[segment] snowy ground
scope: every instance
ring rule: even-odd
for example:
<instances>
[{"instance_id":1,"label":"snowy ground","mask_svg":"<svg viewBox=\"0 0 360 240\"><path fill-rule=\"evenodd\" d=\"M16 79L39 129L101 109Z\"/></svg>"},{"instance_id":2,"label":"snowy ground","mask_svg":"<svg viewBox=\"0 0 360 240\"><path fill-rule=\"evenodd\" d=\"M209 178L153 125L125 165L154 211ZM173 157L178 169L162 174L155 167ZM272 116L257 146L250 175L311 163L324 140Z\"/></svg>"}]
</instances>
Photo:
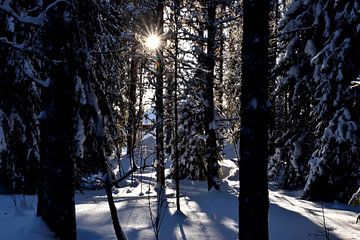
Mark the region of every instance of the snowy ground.
<instances>
[{"instance_id":1,"label":"snowy ground","mask_svg":"<svg viewBox=\"0 0 360 240\"><path fill-rule=\"evenodd\" d=\"M0 240L48 240L54 238L54 234L50 231L46 225L40 218L36 217L36 203L37 199L33 196L5 195L0 195ZM15 208L15 201L17 206Z\"/></svg>"},{"instance_id":2,"label":"snowy ground","mask_svg":"<svg viewBox=\"0 0 360 240\"><path fill-rule=\"evenodd\" d=\"M207 186L205 182L181 181L181 209L183 214L177 214L172 181L167 179L166 200L169 208L164 209L165 214L160 232L160 239L169 240L173 239L196 240L206 239L222 240L237 239L237 214L238 174L236 164L229 159L222 162L223 177L221 185L221 191L207 191ZM299 192L285 192L278 190L270 190L270 206L269 217L270 239L277 240L315 240L326 239L323 224L323 216L321 204L302 200L297 198ZM155 173L149 169L140 174L135 174L133 185L122 187L114 196L121 224L129 240L142 239L155 239L149 212L149 203L154 212L156 208L156 195L154 189ZM11 240L19 239L33 240L42 240L53 239L53 235L39 218L35 217L36 198L31 196L18 196L0 195L0 240ZM76 206L78 233L78 240L86 240L115 239L105 193L102 189L97 191L87 191L83 194L76 193ZM332 203L324 203L324 212L326 225L332 240L341 239L345 240L360 239L360 224L355 224L356 216L360 211L360 207L353 207L345 205ZM154 140L148 135L144 142L148 147ZM142 153L144 157L152 151L147 147ZM128 164L124 163L125 170ZM15 200L17 207L13 204Z\"/></svg>"}]
</instances>

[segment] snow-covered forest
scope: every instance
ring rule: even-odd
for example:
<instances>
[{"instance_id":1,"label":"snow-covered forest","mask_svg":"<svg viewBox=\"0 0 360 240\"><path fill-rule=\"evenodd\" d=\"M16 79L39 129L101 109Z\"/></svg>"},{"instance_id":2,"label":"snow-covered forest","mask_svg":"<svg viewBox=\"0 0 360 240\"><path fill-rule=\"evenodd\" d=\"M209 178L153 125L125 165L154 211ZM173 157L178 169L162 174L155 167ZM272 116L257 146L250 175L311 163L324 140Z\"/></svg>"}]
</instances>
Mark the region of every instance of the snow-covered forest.
<instances>
[{"instance_id":1,"label":"snow-covered forest","mask_svg":"<svg viewBox=\"0 0 360 240\"><path fill-rule=\"evenodd\" d=\"M78 0L0 0L0 239L61 240L141 239L256 240L360 239L360 0Z\"/></svg>"}]
</instances>

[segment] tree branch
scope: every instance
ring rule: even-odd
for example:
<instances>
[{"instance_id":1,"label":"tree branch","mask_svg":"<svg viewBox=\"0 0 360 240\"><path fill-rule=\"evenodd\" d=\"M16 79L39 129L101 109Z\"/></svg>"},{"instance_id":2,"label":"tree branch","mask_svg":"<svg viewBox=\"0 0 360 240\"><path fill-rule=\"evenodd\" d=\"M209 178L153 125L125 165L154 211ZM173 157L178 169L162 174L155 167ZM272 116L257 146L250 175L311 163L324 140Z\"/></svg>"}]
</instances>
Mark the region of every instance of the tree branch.
<instances>
[{"instance_id":1,"label":"tree branch","mask_svg":"<svg viewBox=\"0 0 360 240\"><path fill-rule=\"evenodd\" d=\"M23 44L21 44L14 42L9 41L6 37L0 37L0 42L2 42L6 44L11 46L11 47L16 49L19 50L28 50L25 48L25 44L21 43Z\"/></svg>"},{"instance_id":2,"label":"tree branch","mask_svg":"<svg viewBox=\"0 0 360 240\"><path fill-rule=\"evenodd\" d=\"M10 0L5 0L3 4L1 5L0 6L0 10L1 10L13 17L18 21L20 22L29 24L37 26L41 26L44 24L45 20L45 16L48 11L55 6L60 3L65 3L69 5L72 5L66 0L57 0L50 4L45 8L43 12L42 12L37 16L28 16L30 15L21 16L12 9L10 5Z\"/></svg>"}]
</instances>

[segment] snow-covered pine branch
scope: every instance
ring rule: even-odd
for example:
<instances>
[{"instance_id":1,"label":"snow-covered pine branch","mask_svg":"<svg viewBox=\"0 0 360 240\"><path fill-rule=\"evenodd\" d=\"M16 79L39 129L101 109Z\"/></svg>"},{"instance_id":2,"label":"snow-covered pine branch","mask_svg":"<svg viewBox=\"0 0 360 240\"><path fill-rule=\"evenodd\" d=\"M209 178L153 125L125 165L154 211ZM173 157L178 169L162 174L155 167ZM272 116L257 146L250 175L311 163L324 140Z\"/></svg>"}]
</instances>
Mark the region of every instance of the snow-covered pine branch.
<instances>
[{"instance_id":1,"label":"snow-covered pine branch","mask_svg":"<svg viewBox=\"0 0 360 240\"><path fill-rule=\"evenodd\" d=\"M34 68L29 60L25 60L22 70L26 77L43 87L46 88L48 88L49 87L51 82L51 78L48 77L46 80L42 80L38 77L39 75Z\"/></svg>"},{"instance_id":2,"label":"snow-covered pine branch","mask_svg":"<svg viewBox=\"0 0 360 240\"><path fill-rule=\"evenodd\" d=\"M19 22L25 23L37 26L41 26L45 23L46 19L46 15L48 11L56 6L60 3L65 3L69 5L71 4L66 0L57 0L47 6L39 15L35 16L25 15L19 14L15 11L14 11L10 5L11 1L12 0L5 0L0 6L0 11L2 11L12 16L13 17Z\"/></svg>"},{"instance_id":3,"label":"snow-covered pine branch","mask_svg":"<svg viewBox=\"0 0 360 240\"><path fill-rule=\"evenodd\" d=\"M360 187L352 196L349 201L348 204L359 204L360 202Z\"/></svg>"},{"instance_id":4,"label":"snow-covered pine branch","mask_svg":"<svg viewBox=\"0 0 360 240\"><path fill-rule=\"evenodd\" d=\"M10 41L5 37L0 37L0 42L4 43L11 46L13 48L17 50L27 50L26 47L27 46L23 43L18 43Z\"/></svg>"},{"instance_id":5,"label":"snow-covered pine branch","mask_svg":"<svg viewBox=\"0 0 360 240\"><path fill-rule=\"evenodd\" d=\"M355 87L360 87L360 74L358 78L356 79L358 80L352 81L352 88Z\"/></svg>"}]
</instances>

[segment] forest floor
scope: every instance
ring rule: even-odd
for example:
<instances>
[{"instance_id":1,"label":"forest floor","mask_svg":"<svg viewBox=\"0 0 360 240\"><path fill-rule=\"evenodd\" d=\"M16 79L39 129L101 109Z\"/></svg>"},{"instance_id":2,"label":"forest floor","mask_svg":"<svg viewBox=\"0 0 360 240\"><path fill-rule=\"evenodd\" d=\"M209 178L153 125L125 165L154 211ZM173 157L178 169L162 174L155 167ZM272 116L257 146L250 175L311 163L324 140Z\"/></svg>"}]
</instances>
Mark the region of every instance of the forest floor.
<instances>
[{"instance_id":1,"label":"forest floor","mask_svg":"<svg viewBox=\"0 0 360 240\"><path fill-rule=\"evenodd\" d=\"M227 146L225 150L225 160L221 162L222 174L221 173L220 191L212 190L208 192L206 182L182 180L180 184L181 197L180 202L182 214L176 212L173 180L166 179L166 191L164 204L162 207L163 221L160 228L159 239L168 240L176 239L191 240L213 239L218 240L228 240L237 239L238 213L237 195L239 190L237 164L232 160L231 146ZM299 191L284 191L278 190L270 183L269 192L270 199L269 222L270 239L277 240L315 240L326 239L324 225L324 216L330 239L334 240L339 239L343 240L360 239L360 224L355 223L357 214L360 213L360 208L337 203L323 203L324 209L321 203L305 201L298 198ZM121 224L129 240L144 239L148 240L155 239L151 218L150 207L154 216L156 216L157 202L157 195L154 189L155 185L155 172L150 168L133 175L133 179L123 183L124 184L113 193ZM42 221L35 216L36 208L36 197L32 196L6 195L0 195L0 240L48 240L53 239L53 235ZM79 240L106 240L115 239L113 228L106 197L104 190L76 192L77 233ZM153 145L156 140L150 135L146 135L143 140L143 147L136 153L149 164L152 160ZM126 158L122 160L122 168L126 170L130 167Z\"/></svg>"}]
</instances>

